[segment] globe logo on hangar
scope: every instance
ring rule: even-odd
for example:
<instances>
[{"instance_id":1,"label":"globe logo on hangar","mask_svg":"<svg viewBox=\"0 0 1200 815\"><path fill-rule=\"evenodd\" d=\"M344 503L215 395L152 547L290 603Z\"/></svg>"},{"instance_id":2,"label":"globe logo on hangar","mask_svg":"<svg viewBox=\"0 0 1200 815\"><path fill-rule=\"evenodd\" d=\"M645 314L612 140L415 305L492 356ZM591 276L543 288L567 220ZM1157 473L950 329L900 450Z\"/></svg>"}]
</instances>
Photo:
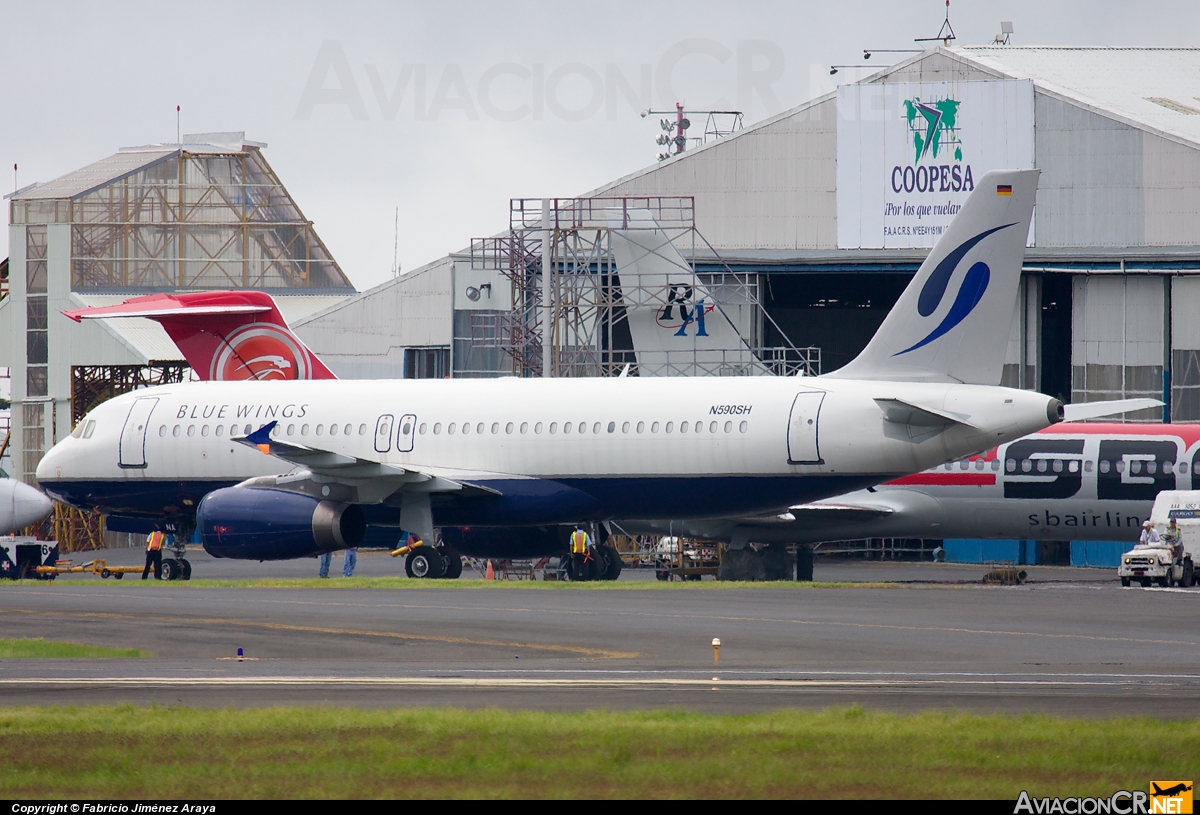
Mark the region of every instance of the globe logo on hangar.
<instances>
[{"instance_id":1,"label":"globe logo on hangar","mask_svg":"<svg viewBox=\"0 0 1200 815\"><path fill-rule=\"evenodd\" d=\"M240 328L230 333L222 344L219 352L214 356L209 377L214 380L253 380L266 381L310 379L312 372L305 351L295 338L286 329L267 323L259 323Z\"/></svg>"}]
</instances>

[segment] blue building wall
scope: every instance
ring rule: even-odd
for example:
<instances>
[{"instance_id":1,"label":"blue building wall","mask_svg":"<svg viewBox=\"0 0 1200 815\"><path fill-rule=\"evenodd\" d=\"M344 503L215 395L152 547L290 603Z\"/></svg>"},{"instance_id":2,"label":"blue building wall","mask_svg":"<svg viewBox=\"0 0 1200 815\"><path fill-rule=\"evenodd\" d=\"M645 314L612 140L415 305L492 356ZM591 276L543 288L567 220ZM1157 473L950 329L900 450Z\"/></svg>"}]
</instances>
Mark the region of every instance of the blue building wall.
<instances>
[{"instance_id":1,"label":"blue building wall","mask_svg":"<svg viewBox=\"0 0 1200 815\"><path fill-rule=\"evenodd\" d=\"M1038 541L955 539L945 539L943 543L947 562L970 563L1004 562L1022 565L1038 565ZM1070 562L1073 567L1118 568L1121 555L1133 548L1129 542L1071 541L1070 546Z\"/></svg>"}]
</instances>

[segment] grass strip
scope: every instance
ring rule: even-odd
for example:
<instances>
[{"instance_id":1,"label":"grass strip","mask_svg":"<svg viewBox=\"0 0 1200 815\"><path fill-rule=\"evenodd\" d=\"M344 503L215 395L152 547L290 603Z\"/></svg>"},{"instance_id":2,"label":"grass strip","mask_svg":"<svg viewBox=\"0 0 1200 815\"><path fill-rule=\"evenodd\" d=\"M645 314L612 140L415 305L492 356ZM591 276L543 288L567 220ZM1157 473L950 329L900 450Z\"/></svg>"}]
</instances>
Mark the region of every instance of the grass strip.
<instances>
[{"instance_id":1,"label":"grass strip","mask_svg":"<svg viewBox=\"0 0 1200 815\"><path fill-rule=\"evenodd\" d=\"M657 580L574 582L560 581L459 579L455 580L431 580L392 576L339 578L288 578L276 577L221 579L194 579L187 581L134 581L130 583L115 584L110 581L77 579L65 578L73 586L100 585L110 587L118 585L122 588L142 587L205 588L308 588L341 589L486 589L570 591L680 591L768 588L803 590L815 588L893 588L915 586L890 582L809 582L775 581L771 582L699 581L673 582ZM22 581L17 585L45 587L41 581ZM57 581L66 585L61 576Z\"/></svg>"},{"instance_id":2,"label":"grass strip","mask_svg":"<svg viewBox=\"0 0 1200 815\"><path fill-rule=\"evenodd\" d=\"M124 706L67 708L28 707L0 709L0 795L11 797L304 798L562 798L816 797L821 798L1016 798L1023 789L1033 796L1107 796L1119 789L1146 789L1150 778L1191 778L1200 761L1200 722L1136 718L1093 720L1038 715L892 714L853 708L731 716L685 712L590 712L577 714L446 709L361 710L337 708L205 709Z\"/></svg>"},{"instance_id":3,"label":"grass strip","mask_svg":"<svg viewBox=\"0 0 1200 815\"><path fill-rule=\"evenodd\" d=\"M0 639L0 659L23 658L141 658L151 654L135 649L122 649L68 642L52 642L39 638L21 638L19 639Z\"/></svg>"}]
</instances>

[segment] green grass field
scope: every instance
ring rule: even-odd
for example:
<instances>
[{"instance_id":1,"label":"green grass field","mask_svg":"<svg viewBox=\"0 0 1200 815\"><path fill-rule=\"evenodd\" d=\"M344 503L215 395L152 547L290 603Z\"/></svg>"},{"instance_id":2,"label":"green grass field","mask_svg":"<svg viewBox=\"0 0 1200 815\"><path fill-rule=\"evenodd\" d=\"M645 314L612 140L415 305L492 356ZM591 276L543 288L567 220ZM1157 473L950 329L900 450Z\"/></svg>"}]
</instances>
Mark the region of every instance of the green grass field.
<instances>
[{"instance_id":1,"label":"green grass field","mask_svg":"<svg viewBox=\"0 0 1200 815\"><path fill-rule=\"evenodd\" d=\"M20 639L0 639L0 659L23 658L137 658L151 655L136 649L119 649L68 642L49 642L41 638L22 638Z\"/></svg>"},{"instance_id":2,"label":"green grass field","mask_svg":"<svg viewBox=\"0 0 1200 815\"><path fill-rule=\"evenodd\" d=\"M733 716L677 712L593 712L574 714L443 709L375 710L288 708L202 710L124 707L0 709L0 797L196 797L201 798L623 797L1016 798L1022 789L1034 796L1110 795L1118 789L1146 789L1150 778L1191 779L1200 763L1200 722L1141 719L1063 719L1047 716L898 715L863 711L859 708Z\"/></svg>"},{"instance_id":3,"label":"green grass field","mask_svg":"<svg viewBox=\"0 0 1200 815\"><path fill-rule=\"evenodd\" d=\"M901 584L880 582L741 582L708 580L692 582L662 582L654 580L644 580L617 582L603 581L578 583L555 581L458 579L453 581L412 579L403 577L301 578L194 579L189 581L125 581L120 584L87 576L71 575L58 578L57 584L77 586L101 585L128 588L144 587L201 588L278 588L373 589L485 589L596 591L639 591L652 590L663 591L718 590L768 588L789 588L799 591L817 588L895 588ZM41 581L19 581L14 587L33 588L46 586ZM905 588L922 588L922 586L905 584Z\"/></svg>"}]
</instances>

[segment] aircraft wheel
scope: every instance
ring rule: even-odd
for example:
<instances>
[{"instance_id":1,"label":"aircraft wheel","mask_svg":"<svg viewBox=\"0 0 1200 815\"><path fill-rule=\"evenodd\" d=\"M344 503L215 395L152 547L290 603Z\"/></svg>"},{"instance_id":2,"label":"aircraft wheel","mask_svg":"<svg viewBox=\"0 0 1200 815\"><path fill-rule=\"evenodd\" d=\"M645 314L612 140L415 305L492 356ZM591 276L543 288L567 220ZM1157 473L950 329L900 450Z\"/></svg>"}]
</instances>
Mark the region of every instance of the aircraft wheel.
<instances>
[{"instance_id":1,"label":"aircraft wheel","mask_svg":"<svg viewBox=\"0 0 1200 815\"><path fill-rule=\"evenodd\" d=\"M190 580L192 569L190 562L184 558L179 561L180 565L180 578L185 581Z\"/></svg>"},{"instance_id":2,"label":"aircraft wheel","mask_svg":"<svg viewBox=\"0 0 1200 815\"><path fill-rule=\"evenodd\" d=\"M106 568L101 570L100 576L104 579L108 579L112 574L109 569Z\"/></svg>"},{"instance_id":3,"label":"aircraft wheel","mask_svg":"<svg viewBox=\"0 0 1200 815\"><path fill-rule=\"evenodd\" d=\"M1126 577L1122 577L1120 580L1122 587L1130 587L1130 579Z\"/></svg>"},{"instance_id":4,"label":"aircraft wheel","mask_svg":"<svg viewBox=\"0 0 1200 815\"><path fill-rule=\"evenodd\" d=\"M446 579L459 579L462 573L463 568L462 559L460 553L451 547L443 545L439 550L444 560L445 566L442 577Z\"/></svg>"},{"instance_id":5,"label":"aircraft wheel","mask_svg":"<svg viewBox=\"0 0 1200 815\"><path fill-rule=\"evenodd\" d=\"M405 562L405 571L410 578L427 579L435 579L440 577L444 574L446 567L446 562L435 548L422 546L409 553Z\"/></svg>"},{"instance_id":6,"label":"aircraft wheel","mask_svg":"<svg viewBox=\"0 0 1200 815\"><path fill-rule=\"evenodd\" d=\"M623 568L623 563L619 552L612 547L602 546L599 550L603 552L607 565L603 574L602 579L612 581L616 581L619 577Z\"/></svg>"},{"instance_id":7,"label":"aircraft wheel","mask_svg":"<svg viewBox=\"0 0 1200 815\"><path fill-rule=\"evenodd\" d=\"M161 565L161 579L165 581L169 581L177 579L179 573L179 569L177 561L170 559L164 559Z\"/></svg>"},{"instance_id":8,"label":"aircraft wheel","mask_svg":"<svg viewBox=\"0 0 1200 815\"><path fill-rule=\"evenodd\" d=\"M121 572L119 572L113 575L114 579L119 580L123 579L125 573Z\"/></svg>"}]
</instances>

